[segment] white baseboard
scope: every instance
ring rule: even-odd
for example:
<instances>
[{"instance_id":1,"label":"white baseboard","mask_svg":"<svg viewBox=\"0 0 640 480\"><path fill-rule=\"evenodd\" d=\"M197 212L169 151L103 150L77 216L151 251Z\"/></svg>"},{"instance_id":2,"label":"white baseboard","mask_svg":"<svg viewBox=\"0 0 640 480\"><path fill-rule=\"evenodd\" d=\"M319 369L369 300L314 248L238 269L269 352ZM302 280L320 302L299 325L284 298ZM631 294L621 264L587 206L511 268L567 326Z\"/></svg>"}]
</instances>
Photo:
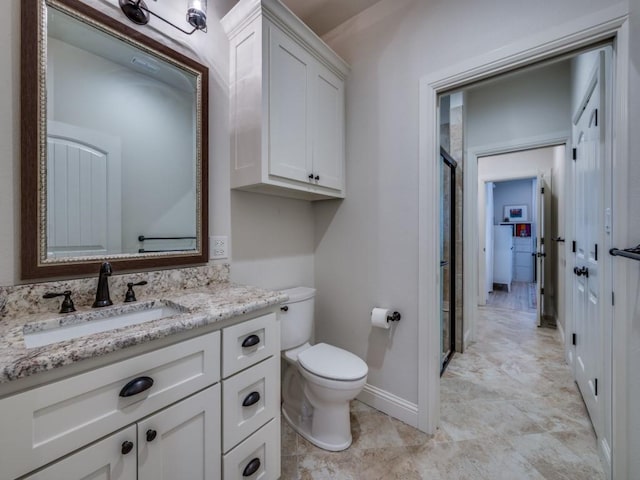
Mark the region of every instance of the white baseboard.
<instances>
[{"instance_id":1,"label":"white baseboard","mask_svg":"<svg viewBox=\"0 0 640 480\"><path fill-rule=\"evenodd\" d=\"M407 424L417 428L418 424L418 406L399 397L391 393L369 384L366 384L357 399L370 406L390 416L402 421Z\"/></svg>"}]
</instances>

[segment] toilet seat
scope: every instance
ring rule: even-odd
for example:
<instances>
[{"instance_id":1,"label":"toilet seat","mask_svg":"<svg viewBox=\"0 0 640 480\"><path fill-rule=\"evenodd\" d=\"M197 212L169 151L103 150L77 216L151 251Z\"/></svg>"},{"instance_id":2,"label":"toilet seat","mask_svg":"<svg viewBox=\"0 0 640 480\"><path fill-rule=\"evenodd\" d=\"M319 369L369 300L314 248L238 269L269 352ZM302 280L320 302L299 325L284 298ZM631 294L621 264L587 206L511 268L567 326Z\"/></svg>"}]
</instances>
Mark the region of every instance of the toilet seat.
<instances>
[{"instance_id":1,"label":"toilet seat","mask_svg":"<svg viewBox=\"0 0 640 480\"><path fill-rule=\"evenodd\" d=\"M298 353L297 357L298 363L304 370L318 377L336 381L354 381L362 379L366 377L368 372L368 367L366 363L356 355L337 347L323 343L319 343Z\"/></svg>"}]
</instances>

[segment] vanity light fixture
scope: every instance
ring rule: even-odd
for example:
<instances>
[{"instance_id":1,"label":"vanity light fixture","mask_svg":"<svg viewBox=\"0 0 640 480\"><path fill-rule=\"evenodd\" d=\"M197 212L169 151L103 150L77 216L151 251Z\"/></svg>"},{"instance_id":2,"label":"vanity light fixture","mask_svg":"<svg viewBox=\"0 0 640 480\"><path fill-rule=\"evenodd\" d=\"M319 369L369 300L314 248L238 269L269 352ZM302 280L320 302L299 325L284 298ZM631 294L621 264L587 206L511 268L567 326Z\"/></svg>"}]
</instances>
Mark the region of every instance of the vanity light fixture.
<instances>
[{"instance_id":1,"label":"vanity light fixture","mask_svg":"<svg viewBox=\"0 0 640 480\"><path fill-rule=\"evenodd\" d=\"M186 34L190 35L197 30L207 32L206 18L207 0L189 0L186 18L187 22L193 27L193 30L187 31L169 21L155 13L149 10L144 0L119 0L119 5L126 16L133 22L139 25L146 25L149 21L151 14L166 23Z\"/></svg>"}]
</instances>

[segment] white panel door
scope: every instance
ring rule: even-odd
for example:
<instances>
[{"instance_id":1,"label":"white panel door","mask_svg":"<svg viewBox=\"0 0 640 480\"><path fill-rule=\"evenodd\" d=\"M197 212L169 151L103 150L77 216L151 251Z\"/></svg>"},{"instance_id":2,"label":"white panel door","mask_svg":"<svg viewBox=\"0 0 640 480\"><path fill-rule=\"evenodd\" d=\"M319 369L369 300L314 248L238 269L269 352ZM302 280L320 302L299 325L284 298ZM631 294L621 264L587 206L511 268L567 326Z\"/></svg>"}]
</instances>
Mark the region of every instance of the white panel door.
<instances>
[{"instance_id":1,"label":"white panel door","mask_svg":"<svg viewBox=\"0 0 640 480\"><path fill-rule=\"evenodd\" d=\"M321 65L316 63L313 70L312 96L314 117L312 125L313 131L312 167L315 183L322 186L342 190L344 185L344 84L337 76Z\"/></svg>"},{"instance_id":2,"label":"white panel door","mask_svg":"<svg viewBox=\"0 0 640 480\"><path fill-rule=\"evenodd\" d=\"M600 273L598 255L599 234L603 229L601 211L603 207L601 181L602 170L601 161L603 144L602 131L598 117L602 95L604 68L604 58L602 53L585 96L584 108L574 127L574 138L577 155L575 174L575 201L574 205L576 245L574 264L574 327L576 335L576 379L588 410L596 433L600 438L603 412L598 393L598 378L602 379L604 359L602 354L603 326L600 310Z\"/></svg>"},{"instance_id":3,"label":"white panel door","mask_svg":"<svg viewBox=\"0 0 640 480\"><path fill-rule=\"evenodd\" d=\"M49 257L115 254L121 253L121 152L120 142L117 138L72 125L50 121L48 125L47 160L47 251Z\"/></svg>"},{"instance_id":4,"label":"white panel door","mask_svg":"<svg viewBox=\"0 0 640 480\"><path fill-rule=\"evenodd\" d=\"M310 182L309 177L312 173L311 136L311 110L310 101L311 65L313 60L309 53L273 26L269 26L269 136L269 174L304 182Z\"/></svg>"},{"instance_id":5,"label":"white panel door","mask_svg":"<svg viewBox=\"0 0 640 480\"><path fill-rule=\"evenodd\" d=\"M136 427L133 425L73 454L33 475L28 476L23 480L137 480L136 443Z\"/></svg>"}]
</instances>

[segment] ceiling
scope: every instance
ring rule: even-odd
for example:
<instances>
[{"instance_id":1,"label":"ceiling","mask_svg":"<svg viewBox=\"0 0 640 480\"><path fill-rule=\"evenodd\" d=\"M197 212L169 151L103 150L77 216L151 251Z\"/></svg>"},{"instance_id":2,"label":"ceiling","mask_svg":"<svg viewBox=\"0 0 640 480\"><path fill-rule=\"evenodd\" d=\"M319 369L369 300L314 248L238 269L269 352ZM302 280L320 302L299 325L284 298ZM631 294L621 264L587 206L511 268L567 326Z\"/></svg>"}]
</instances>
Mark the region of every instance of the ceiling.
<instances>
[{"instance_id":1,"label":"ceiling","mask_svg":"<svg viewBox=\"0 0 640 480\"><path fill-rule=\"evenodd\" d=\"M330 31L352 17L381 0L281 0L286 6L314 31L317 35L321 36ZM220 18L226 14L239 0L214 0L209 2Z\"/></svg>"}]
</instances>

